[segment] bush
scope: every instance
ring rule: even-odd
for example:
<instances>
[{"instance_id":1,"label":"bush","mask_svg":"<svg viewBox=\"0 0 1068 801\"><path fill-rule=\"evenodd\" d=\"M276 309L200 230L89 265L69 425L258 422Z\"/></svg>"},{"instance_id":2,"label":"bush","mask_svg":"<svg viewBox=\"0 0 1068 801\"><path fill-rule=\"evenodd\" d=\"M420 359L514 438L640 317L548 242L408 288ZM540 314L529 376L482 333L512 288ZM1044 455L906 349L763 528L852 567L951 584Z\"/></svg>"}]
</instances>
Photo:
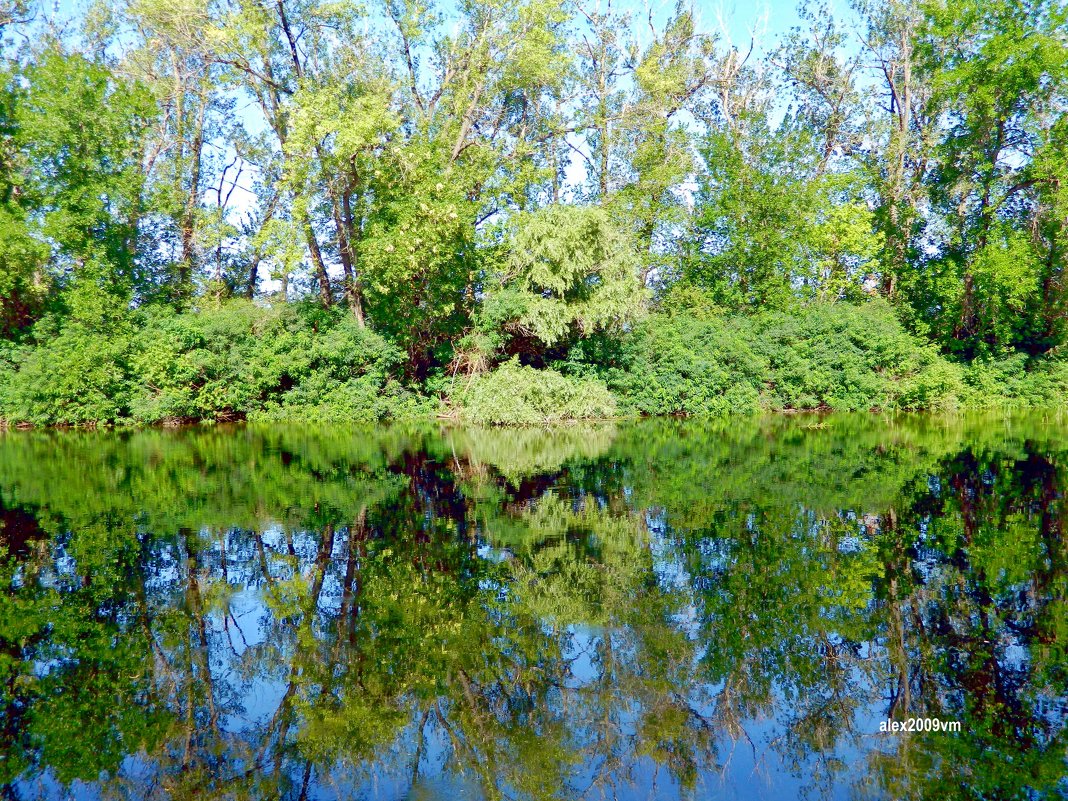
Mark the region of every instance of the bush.
<instances>
[{"instance_id":1,"label":"bush","mask_svg":"<svg viewBox=\"0 0 1068 801\"><path fill-rule=\"evenodd\" d=\"M241 299L181 314L165 309L146 309L101 332L70 323L56 333L42 327L34 334L40 344L12 360L0 372L0 417L11 423L27 422L40 425L178 421L254 418L366 421L414 414L427 406L390 377L405 357L401 351L342 311L328 312L313 306L287 305L269 309Z\"/></svg>"},{"instance_id":2,"label":"bush","mask_svg":"<svg viewBox=\"0 0 1068 801\"><path fill-rule=\"evenodd\" d=\"M947 361L938 354L933 347L925 346L925 352L920 358L921 364L912 374L901 376L896 384L892 386L888 406L909 411L930 410L947 410L959 405L964 392L963 371L959 364Z\"/></svg>"},{"instance_id":3,"label":"bush","mask_svg":"<svg viewBox=\"0 0 1068 801\"><path fill-rule=\"evenodd\" d=\"M552 370L537 370L519 365L517 360L513 359L492 372L475 377L468 385L455 393L451 401L461 419L478 423L516 425L537 425L571 420L608 418L617 415L615 400L604 384L597 380L569 377Z\"/></svg>"},{"instance_id":4,"label":"bush","mask_svg":"<svg viewBox=\"0 0 1068 801\"><path fill-rule=\"evenodd\" d=\"M935 349L905 331L887 303L871 302L864 304L816 304L800 309L749 316L723 315L706 311L658 313L633 330L614 350L605 342L587 341L574 350L564 368L573 373L601 377L618 397L623 409L651 415L680 414L710 417L754 412L762 408L782 410L902 408L907 409L936 408L953 405L962 388L961 368L941 357Z\"/></svg>"},{"instance_id":5,"label":"bush","mask_svg":"<svg viewBox=\"0 0 1068 801\"><path fill-rule=\"evenodd\" d=\"M51 321L45 321L39 326L48 335L43 344L35 348L24 349L0 376L0 416L10 423L31 423L37 425L83 425L116 420L123 417L130 398L131 388L128 376L128 360L130 344L130 330L123 320L110 331L93 330L76 323L69 323L57 331L50 330Z\"/></svg>"},{"instance_id":6,"label":"bush","mask_svg":"<svg viewBox=\"0 0 1068 801\"><path fill-rule=\"evenodd\" d=\"M396 420L430 416L434 407L429 400L408 390L395 381L377 382L368 376L341 381L323 373L316 373L285 394L280 401L267 403L262 410L251 413L248 418L255 421L322 422L346 422L369 423L389 419Z\"/></svg>"},{"instance_id":7,"label":"bush","mask_svg":"<svg viewBox=\"0 0 1068 801\"><path fill-rule=\"evenodd\" d=\"M165 313L151 320L141 333L132 365L139 389L130 412L139 423L169 419L193 419L243 417L317 417L325 413L332 420L369 421L390 415L380 396L390 382L390 372L401 363L404 354L373 332L359 326L352 317L342 312L328 313L316 308L285 305L266 309L248 301L236 300L195 313Z\"/></svg>"},{"instance_id":8,"label":"bush","mask_svg":"<svg viewBox=\"0 0 1068 801\"><path fill-rule=\"evenodd\" d=\"M1034 358L1019 354L962 365L943 358L933 346L905 331L888 304L874 300L863 304L835 303L753 315L729 315L709 307L656 313L619 334L598 333L580 339L556 370L523 367L514 359L464 385L445 380L441 389L453 388L448 404L459 418L479 423L528 425L639 414L720 417L770 410L940 409L950 407L1041 406L1061 403L1068 394L1068 361L1054 355ZM0 341L0 424L76 425L234 419L351 422L430 416L433 402L397 381L406 354L376 333L360 326L344 309L326 311L314 304L285 304L270 308L241 299L185 313L152 307L88 320L44 318L25 342Z\"/></svg>"},{"instance_id":9,"label":"bush","mask_svg":"<svg viewBox=\"0 0 1068 801\"><path fill-rule=\"evenodd\" d=\"M674 414L717 416L733 413L749 414L757 410L762 378L767 374L767 361L751 349L747 320L724 318L699 319L686 315L659 314L651 317L626 337L616 358L607 357L603 348L599 354L576 352L581 356L593 356L591 367L617 396L624 411L649 415Z\"/></svg>"},{"instance_id":10,"label":"bush","mask_svg":"<svg viewBox=\"0 0 1068 801\"><path fill-rule=\"evenodd\" d=\"M982 359L974 361L965 368L963 399L965 405L975 408L1008 407L1037 407L1063 404L1068 394L1068 363L1056 355L1032 358L1022 353L1016 353L999 359Z\"/></svg>"},{"instance_id":11,"label":"bush","mask_svg":"<svg viewBox=\"0 0 1068 801\"><path fill-rule=\"evenodd\" d=\"M958 368L940 356L933 347L907 332L886 302L872 301L862 304L814 304L799 311L759 315L753 322L753 349L768 360L769 370L763 404L774 409L814 409L859 410L899 408L934 408L953 404L962 384Z\"/></svg>"}]
</instances>

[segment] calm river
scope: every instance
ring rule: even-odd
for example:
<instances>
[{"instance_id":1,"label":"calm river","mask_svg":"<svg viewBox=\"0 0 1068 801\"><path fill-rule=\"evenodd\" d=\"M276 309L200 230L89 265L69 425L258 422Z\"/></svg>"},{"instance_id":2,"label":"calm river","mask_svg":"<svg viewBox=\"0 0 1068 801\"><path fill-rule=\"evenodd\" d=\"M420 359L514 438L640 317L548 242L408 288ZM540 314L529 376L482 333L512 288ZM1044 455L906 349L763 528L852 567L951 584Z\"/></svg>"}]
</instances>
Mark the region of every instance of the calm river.
<instances>
[{"instance_id":1,"label":"calm river","mask_svg":"<svg viewBox=\"0 0 1068 801\"><path fill-rule=\"evenodd\" d=\"M417 428L216 427L128 432L11 432L0 435L0 799L799 799L1068 798L1068 417L931 418L864 415L701 423L657 420L550 431Z\"/></svg>"}]
</instances>

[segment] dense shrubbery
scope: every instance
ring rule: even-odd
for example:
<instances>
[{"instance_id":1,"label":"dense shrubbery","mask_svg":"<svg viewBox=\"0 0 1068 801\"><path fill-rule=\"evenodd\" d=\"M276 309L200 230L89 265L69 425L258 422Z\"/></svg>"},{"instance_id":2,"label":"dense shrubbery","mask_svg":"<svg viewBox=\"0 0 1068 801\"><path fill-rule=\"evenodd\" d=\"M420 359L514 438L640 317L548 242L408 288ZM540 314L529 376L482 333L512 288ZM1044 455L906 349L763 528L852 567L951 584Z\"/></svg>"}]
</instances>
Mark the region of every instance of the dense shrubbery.
<instances>
[{"instance_id":1,"label":"dense shrubbery","mask_svg":"<svg viewBox=\"0 0 1068 801\"><path fill-rule=\"evenodd\" d=\"M906 332L887 303L875 301L859 305L843 303L830 305L812 304L799 313L781 312L754 317L750 331L754 350L767 359L768 371L762 403L772 409L827 409L843 410L936 408L954 404L961 385L959 368L942 358L935 347Z\"/></svg>"},{"instance_id":2,"label":"dense shrubbery","mask_svg":"<svg viewBox=\"0 0 1068 801\"><path fill-rule=\"evenodd\" d=\"M630 334L618 348L578 347L567 366L574 371L599 374L618 397L623 409L643 414L686 414L704 416L752 412L761 408L777 410L826 409L848 410L938 408L955 404L962 386L960 368L940 357L935 349L905 332L886 303L843 304L806 306L804 313L776 312L753 316L705 314L656 314Z\"/></svg>"},{"instance_id":3,"label":"dense shrubbery","mask_svg":"<svg viewBox=\"0 0 1068 801\"><path fill-rule=\"evenodd\" d=\"M964 388L962 394L964 404L971 407L1026 407L1061 406L1068 395L1068 363L1058 356L1048 356L1041 358L1030 358L1020 352L997 360L975 360L964 369Z\"/></svg>"},{"instance_id":4,"label":"dense shrubbery","mask_svg":"<svg viewBox=\"0 0 1068 801\"><path fill-rule=\"evenodd\" d=\"M388 398L407 406L406 394L389 377L403 360L403 353L341 311L330 314L311 306L298 310L288 306L264 309L246 301L236 301L197 314L165 315L151 320L141 333L132 366L138 389L130 411L137 422L173 418L214 418L234 416L372 421L393 415Z\"/></svg>"},{"instance_id":5,"label":"dense shrubbery","mask_svg":"<svg viewBox=\"0 0 1068 801\"><path fill-rule=\"evenodd\" d=\"M721 317L700 319L687 315L658 314L650 317L613 348L610 343L595 343L599 348L579 346L573 354L578 361L569 363L567 368L600 376L617 396L624 412L643 414L684 414L714 416L731 413L750 413L758 409L760 388L767 373L767 361L752 349L746 320Z\"/></svg>"},{"instance_id":6,"label":"dense shrubbery","mask_svg":"<svg viewBox=\"0 0 1068 801\"><path fill-rule=\"evenodd\" d=\"M519 365L516 359L503 364L496 371L476 376L452 395L457 416L466 421L491 424L534 425L582 419L610 418L617 414L616 402L604 384L597 380L565 376L553 370L537 370Z\"/></svg>"},{"instance_id":7,"label":"dense shrubbery","mask_svg":"<svg viewBox=\"0 0 1068 801\"><path fill-rule=\"evenodd\" d=\"M130 401L129 363L132 329L122 321L109 331L98 331L73 321L57 329L49 318L37 325L37 335L41 341L40 346L19 348L10 351L7 369L0 374L0 417L9 423L27 422L42 425L85 424L113 421L125 417Z\"/></svg>"},{"instance_id":8,"label":"dense shrubbery","mask_svg":"<svg viewBox=\"0 0 1068 801\"><path fill-rule=\"evenodd\" d=\"M940 355L932 345L905 331L888 305L879 301L862 304L813 304L802 310L740 315L699 308L657 313L626 331L579 338L568 359L556 364L559 371L522 366L516 358L487 373L452 379L443 390L447 412L461 420L490 424L533 425L625 415L685 415L712 417L782 410L936 409L959 406L1035 406L1055 404L1068 394L1068 363L1056 358L1029 359L1020 355L963 366ZM361 422L430 416L438 406L426 389L401 382L406 354L342 310L326 311L310 303L269 307L236 300L182 313L150 307L104 323L41 321L33 332L38 344L5 342L0 355L0 418L9 424L72 425L238 419Z\"/></svg>"},{"instance_id":9,"label":"dense shrubbery","mask_svg":"<svg viewBox=\"0 0 1068 801\"><path fill-rule=\"evenodd\" d=\"M258 418L303 418L368 421L417 412L418 402L390 376L403 360L403 353L341 311L328 313L312 306L263 307L247 301L233 301L194 312L148 310L111 324L107 330L92 330L72 322L56 332L40 330L40 346L12 355L0 376L0 415L10 423L70 424Z\"/></svg>"},{"instance_id":10,"label":"dense shrubbery","mask_svg":"<svg viewBox=\"0 0 1068 801\"><path fill-rule=\"evenodd\" d=\"M1068 150L1067 8L1062 0L963 0L849 3L845 21L812 11L773 48L778 57L743 69L687 2L638 29L631 14L586 15L573 4L471 0L444 14L421 2L384 16L353 0L204 5L178 36L163 3L122 3L103 25L98 12L43 18L18 0L0 7L0 60L0 421L58 424L234 419L374 420L446 409L472 419L524 422L620 413L716 416L778 410L1059 404L1066 396L1068 370L1055 354L1068 343ZM909 103L879 103L900 90L924 103L915 125L902 125ZM301 47L272 49L294 30L301 31ZM593 96L613 107L589 114ZM415 68L418 81L395 80Z\"/></svg>"}]
</instances>

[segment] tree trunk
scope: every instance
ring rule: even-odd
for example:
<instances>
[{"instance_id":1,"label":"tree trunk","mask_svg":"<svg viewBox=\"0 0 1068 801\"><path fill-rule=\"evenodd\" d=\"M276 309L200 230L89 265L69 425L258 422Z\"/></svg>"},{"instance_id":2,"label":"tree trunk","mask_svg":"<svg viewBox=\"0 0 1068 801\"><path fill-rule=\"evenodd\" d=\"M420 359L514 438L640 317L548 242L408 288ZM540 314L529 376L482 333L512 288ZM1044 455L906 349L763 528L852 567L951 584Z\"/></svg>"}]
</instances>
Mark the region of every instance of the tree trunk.
<instances>
[{"instance_id":1,"label":"tree trunk","mask_svg":"<svg viewBox=\"0 0 1068 801\"><path fill-rule=\"evenodd\" d=\"M195 217L199 199L202 163L204 121L208 102L207 95L207 87L202 85L200 92L193 138L190 151L190 183L180 225L182 250L180 273L180 289L185 295L187 286L196 267L195 242Z\"/></svg>"},{"instance_id":2,"label":"tree trunk","mask_svg":"<svg viewBox=\"0 0 1068 801\"><path fill-rule=\"evenodd\" d=\"M338 246L344 274L344 296L347 304L361 327L365 325L363 306L353 255L351 235L352 227L352 219L350 202L347 194L342 197L343 210L339 206L337 194L332 189L328 189L330 197L333 217L337 234Z\"/></svg>"},{"instance_id":3,"label":"tree trunk","mask_svg":"<svg viewBox=\"0 0 1068 801\"><path fill-rule=\"evenodd\" d=\"M309 221L305 220L305 234L319 289L320 299L324 308L330 308L333 301L329 278L316 236Z\"/></svg>"}]
</instances>

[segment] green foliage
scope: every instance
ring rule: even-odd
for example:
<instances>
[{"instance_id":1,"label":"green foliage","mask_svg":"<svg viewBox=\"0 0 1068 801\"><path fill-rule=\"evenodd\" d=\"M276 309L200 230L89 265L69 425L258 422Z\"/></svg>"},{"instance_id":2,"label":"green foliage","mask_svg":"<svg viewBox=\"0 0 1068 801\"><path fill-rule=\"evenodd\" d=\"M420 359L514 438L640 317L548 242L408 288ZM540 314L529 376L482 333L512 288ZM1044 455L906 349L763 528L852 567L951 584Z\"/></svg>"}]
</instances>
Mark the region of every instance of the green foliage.
<instances>
[{"instance_id":1,"label":"green foliage","mask_svg":"<svg viewBox=\"0 0 1068 801\"><path fill-rule=\"evenodd\" d=\"M559 0L472 0L453 8L419 0L390 0L376 10L353 0L284 0L266 5L132 0L94 5L80 20L81 40L25 16L21 1L0 9L0 26L17 25L26 44L0 53L0 388L3 420L44 424L249 419L375 420L430 415L435 397L480 392L477 419L526 421L606 414L605 398L523 371L519 390L482 375L507 360L608 386L623 413L718 416L767 409L931 409L964 405L1060 403L1064 396L1058 350L1068 334L1065 233L1068 219L1068 57L1063 38L1068 10L1053 0L853 1L844 22L816 3L803 3L800 21L761 64L723 45L686 3L638 28L630 11L589 11ZM489 410L488 387L499 385L516 409ZM556 394L577 408L553 412Z\"/></svg>"},{"instance_id":2,"label":"green foliage","mask_svg":"<svg viewBox=\"0 0 1068 801\"><path fill-rule=\"evenodd\" d=\"M655 314L627 337L613 365L591 365L620 399L623 408L644 414L684 414L702 416L719 416L732 413L749 414L758 410L761 383L768 370L767 360L754 351L747 320L730 317L699 318L686 314Z\"/></svg>"},{"instance_id":3,"label":"green foliage","mask_svg":"<svg viewBox=\"0 0 1068 801\"><path fill-rule=\"evenodd\" d=\"M27 422L42 425L74 425L110 422L123 418L131 400L129 375L132 331L128 320L120 318L116 325L102 329L91 329L77 322L69 322L55 330L53 320L43 320L35 329L36 335L44 339L44 344L26 351L6 375L0 374L0 417L11 423Z\"/></svg>"},{"instance_id":4,"label":"green foliage","mask_svg":"<svg viewBox=\"0 0 1068 801\"><path fill-rule=\"evenodd\" d=\"M939 132L929 184L931 201L942 222L915 262L918 288L909 298L920 314L933 318L942 343L968 357L999 355L1007 346L1035 352L1056 343L1064 290L1056 288L1065 263L1063 249L1055 245L1064 232L1064 218L1056 219L1056 188L1066 177L1056 166L1063 115L1049 115L1045 109L1062 101L1068 88L1068 54L1062 33L1068 24L1068 10L1059 2L951 0L926 6L925 26L916 43L922 66L930 79L932 105L948 111L948 122Z\"/></svg>"},{"instance_id":5,"label":"green foliage","mask_svg":"<svg viewBox=\"0 0 1068 801\"><path fill-rule=\"evenodd\" d=\"M713 131L702 146L707 170L702 174L692 224L695 253L683 261L680 280L708 290L718 301L733 308L787 308L794 300L856 300L862 297L862 286L883 246L873 214L864 202L858 175L826 173L820 169L814 132L788 118L774 130L761 112L741 131Z\"/></svg>"},{"instance_id":6,"label":"green foliage","mask_svg":"<svg viewBox=\"0 0 1068 801\"><path fill-rule=\"evenodd\" d=\"M328 314L284 305L265 309L249 301L234 301L198 312L176 315L166 313L150 321L140 334L132 374L140 389L131 409L133 419L144 422L172 418L210 419L239 417L292 418L370 421L384 418L410 404L406 393L394 384L389 375L402 362L402 353L343 313Z\"/></svg>"},{"instance_id":7,"label":"green foliage","mask_svg":"<svg viewBox=\"0 0 1068 801\"><path fill-rule=\"evenodd\" d=\"M995 239L966 257L950 256L941 261L933 260L923 272L908 276L902 281L902 289L909 298L913 309L926 320L931 333L947 345L949 350L970 357L997 357L1016 347L1043 343L1046 338L1042 320L1030 312L1042 307L1045 278L1033 245L1023 233L1007 230L998 233ZM962 320L967 320L967 332L962 327Z\"/></svg>"},{"instance_id":8,"label":"green foliage","mask_svg":"<svg viewBox=\"0 0 1068 801\"><path fill-rule=\"evenodd\" d=\"M636 255L626 237L617 230L604 210L596 208L576 208L554 205L520 217L508 246L507 264L487 292L477 328L487 337L502 331L501 347L524 350L523 339L533 340L533 348L549 348L597 332L618 332L643 315L646 294L638 280Z\"/></svg>"},{"instance_id":9,"label":"green foliage","mask_svg":"<svg viewBox=\"0 0 1068 801\"><path fill-rule=\"evenodd\" d=\"M568 368L601 376L619 397L622 407L645 414L685 414L703 416L753 413L759 409L802 410L932 409L955 405L961 386L960 368L940 357L935 349L904 330L886 303L872 302L865 304L813 304L802 309L751 316L679 312L655 314L614 349L575 348Z\"/></svg>"},{"instance_id":10,"label":"green foliage","mask_svg":"<svg viewBox=\"0 0 1068 801\"><path fill-rule=\"evenodd\" d=\"M284 306L265 309L247 301L231 301L217 307L180 315L165 313L149 321L141 333L132 366L132 376L142 387L131 409L133 419L144 422L172 418L208 419L245 416L273 408L276 414L293 414L299 407L330 407L332 417L350 415L352 419L378 419L376 392L385 386L390 370L400 362L400 355L380 338L358 325L350 316L302 314L300 309Z\"/></svg>"},{"instance_id":11,"label":"green foliage","mask_svg":"<svg viewBox=\"0 0 1068 801\"><path fill-rule=\"evenodd\" d=\"M960 381L956 368L937 353L936 349L904 330L891 308L881 301L858 305L844 303L829 305L812 304L799 313L780 312L757 316L753 321L754 349L768 360L769 372L763 402L772 409L824 409L844 410L937 408L954 404Z\"/></svg>"},{"instance_id":12,"label":"green foliage","mask_svg":"<svg viewBox=\"0 0 1068 801\"><path fill-rule=\"evenodd\" d=\"M327 313L297 306L264 307L249 301L235 300L182 314L152 307L107 329L95 330L70 322L56 333L37 327L42 344L26 352L6 375L0 398L3 419L41 425L262 418L367 421L425 413L427 406L392 379L403 359L402 353L344 313Z\"/></svg>"},{"instance_id":13,"label":"green foliage","mask_svg":"<svg viewBox=\"0 0 1068 801\"><path fill-rule=\"evenodd\" d=\"M0 205L0 336L13 336L36 318L43 308L47 297L48 284L43 270L45 259L43 246L30 235L30 229L24 211L13 204Z\"/></svg>"},{"instance_id":14,"label":"green foliage","mask_svg":"<svg viewBox=\"0 0 1068 801\"><path fill-rule=\"evenodd\" d=\"M53 45L23 72L26 90L18 99L14 110L15 142L27 165L22 182L27 201L41 221L39 234L51 247L55 266L70 272L74 280L70 301L77 315L80 290L109 293L121 300L143 286L137 267L138 240L145 177L142 168L143 137L154 111L145 88L122 80L103 65L76 54L66 54Z\"/></svg>"},{"instance_id":15,"label":"green foliage","mask_svg":"<svg viewBox=\"0 0 1068 801\"><path fill-rule=\"evenodd\" d=\"M365 374L356 378L340 379L330 370L317 370L308 375L299 385L283 394L281 400L266 403L261 410L249 413L249 419L259 421L307 422L312 421L343 423L428 418L436 407L432 401L406 388L396 380L381 381Z\"/></svg>"},{"instance_id":16,"label":"green foliage","mask_svg":"<svg viewBox=\"0 0 1068 801\"><path fill-rule=\"evenodd\" d=\"M964 404L973 407L1059 407L1068 393L1068 365L1060 355L1033 358L1021 353L997 359L977 359L964 368Z\"/></svg>"},{"instance_id":17,"label":"green foliage","mask_svg":"<svg viewBox=\"0 0 1068 801\"><path fill-rule=\"evenodd\" d=\"M34 226L29 217L29 207L18 188L21 182L19 151L15 113L21 93L7 70L0 69L0 336L9 337L15 335L38 316L44 304L48 288L44 270L47 250L42 243L32 236Z\"/></svg>"},{"instance_id":18,"label":"green foliage","mask_svg":"<svg viewBox=\"0 0 1068 801\"><path fill-rule=\"evenodd\" d=\"M599 381L565 376L551 370L538 370L520 365L514 358L490 373L476 376L455 392L450 400L460 419L486 424L539 425L572 420L607 418L616 415L616 403L606 387Z\"/></svg>"},{"instance_id":19,"label":"green foliage","mask_svg":"<svg viewBox=\"0 0 1068 801\"><path fill-rule=\"evenodd\" d=\"M473 221L478 208L463 193L464 178L455 175L452 180L442 180L446 167L440 145L412 142L405 151L387 151L388 159L375 165L377 209L367 220L361 248L365 288L370 314L381 322L381 330L407 350L418 374L438 357L437 349L460 333L473 300L471 288L481 254L476 250Z\"/></svg>"}]
</instances>

